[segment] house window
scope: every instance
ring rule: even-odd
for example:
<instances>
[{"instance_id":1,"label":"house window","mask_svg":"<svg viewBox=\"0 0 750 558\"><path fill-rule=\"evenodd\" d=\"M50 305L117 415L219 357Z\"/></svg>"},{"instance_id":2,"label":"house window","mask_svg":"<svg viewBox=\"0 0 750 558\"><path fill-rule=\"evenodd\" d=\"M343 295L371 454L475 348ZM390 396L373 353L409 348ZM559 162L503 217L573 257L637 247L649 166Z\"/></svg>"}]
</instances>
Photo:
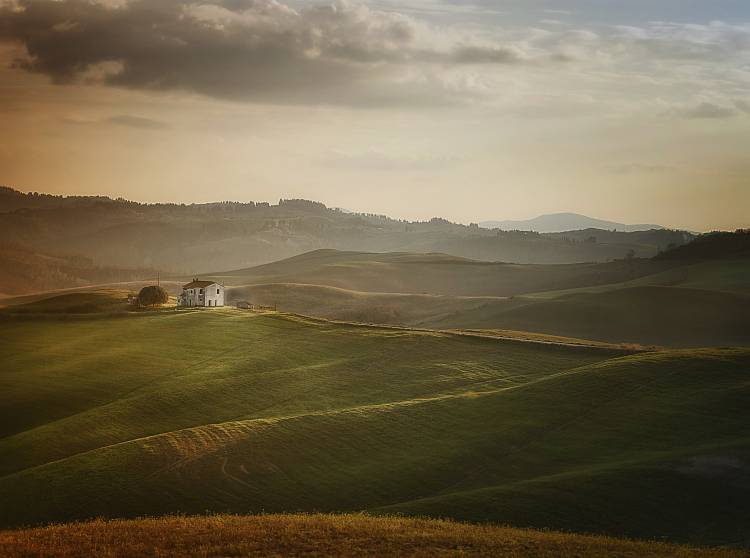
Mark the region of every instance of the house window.
<instances>
[{"instance_id":1,"label":"house window","mask_svg":"<svg viewBox=\"0 0 750 558\"><path fill-rule=\"evenodd\" d=\"M220 290L217 288L216 294L219 295L220 294Z\"/></svg>"},{"instance_id":2,"label":"house window","mask_svg":"<svg viewBox=\"0 0 750 558\"><path fill-rule=\"evenodd\" d=\"M200 294L203 294L204 293L204 289L201 288L200 290Z\"/></svg>"}]
</instances>

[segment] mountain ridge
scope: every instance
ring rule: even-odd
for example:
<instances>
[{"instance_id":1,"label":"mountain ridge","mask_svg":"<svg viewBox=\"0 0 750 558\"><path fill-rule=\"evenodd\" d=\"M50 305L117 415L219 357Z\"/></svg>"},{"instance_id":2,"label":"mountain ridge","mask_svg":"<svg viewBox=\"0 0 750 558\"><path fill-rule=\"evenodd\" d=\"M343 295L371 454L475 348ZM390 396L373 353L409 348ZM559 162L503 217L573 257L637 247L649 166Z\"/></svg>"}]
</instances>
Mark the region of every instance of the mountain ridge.
<instances>
[{"instance_id":1,"label":"mountain ridge","mask_svg":"<svg viewBox=\"0 0 750 558\"><path fill-rule=\"evenodd\" d=\"M632 232L667 229L663 226L654 224L627 224L590 217L582 214L570 212L545 214L526 220L492 220L480 222L479 225L484 228L506 230L532 231L542 233L557 233L578 230L590 229L613 230L625 232Z\"/></svg>"}]
</instances>

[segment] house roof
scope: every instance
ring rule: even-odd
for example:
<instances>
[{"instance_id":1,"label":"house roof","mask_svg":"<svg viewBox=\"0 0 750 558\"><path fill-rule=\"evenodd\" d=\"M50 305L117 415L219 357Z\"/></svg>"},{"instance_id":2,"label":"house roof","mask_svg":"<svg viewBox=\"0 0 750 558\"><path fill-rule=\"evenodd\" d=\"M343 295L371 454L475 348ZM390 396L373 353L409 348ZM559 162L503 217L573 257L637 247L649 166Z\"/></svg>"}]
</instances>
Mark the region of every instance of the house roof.
<instances>
[{"instance_id":1,"label":"house roof","mask_svg":"<svg viewBox=\"0 0 750 558\"><path fill-rule=\"evenodd\" d=\"M206 288L217 283L213 281L206 281L194 280L187 284L182 287L183 289L196 288Z\"/></svg>"}]
</instances>

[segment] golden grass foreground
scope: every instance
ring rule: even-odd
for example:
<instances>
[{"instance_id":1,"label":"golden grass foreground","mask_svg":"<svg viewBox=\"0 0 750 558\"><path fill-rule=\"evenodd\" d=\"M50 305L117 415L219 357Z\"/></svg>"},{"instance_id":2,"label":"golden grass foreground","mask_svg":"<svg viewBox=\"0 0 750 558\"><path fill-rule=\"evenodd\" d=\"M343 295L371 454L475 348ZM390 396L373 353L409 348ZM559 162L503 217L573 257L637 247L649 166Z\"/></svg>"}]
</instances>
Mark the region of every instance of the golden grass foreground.
<instances>
[{"instance_id":1,"label":"golden grass foreground","mask_svg":"<svg viewBox=\"0 0 750 558\"><path fill-rule=\"evenodd\" d=\"M701 549L655 542L625 540L607 537L546 532L495 526L465 524L439 520L375 517L364 515L264 515L250 516L218 515L203 517L172 517L129 520L98 520L0 532L0 556L9 558L26 557L75 557L79 556L122 557L158 556L163 557L322 556L329 557L360 556L480 556L531 558L573 556L580 558L600 557L729 558L748 556L745 551L725 549Z\"/></svg>"}]
</instances>

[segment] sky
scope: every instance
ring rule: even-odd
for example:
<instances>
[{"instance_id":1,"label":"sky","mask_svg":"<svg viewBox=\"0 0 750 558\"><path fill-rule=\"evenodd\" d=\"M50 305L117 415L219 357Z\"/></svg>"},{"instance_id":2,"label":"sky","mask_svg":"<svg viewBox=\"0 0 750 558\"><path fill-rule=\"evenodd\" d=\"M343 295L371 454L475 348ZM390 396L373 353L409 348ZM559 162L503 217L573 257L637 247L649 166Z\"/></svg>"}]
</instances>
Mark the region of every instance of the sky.
<instances>
[{"instance_id":1,"label":"sky","mask_svg":"<svg viewBox=\"0 0 750 558\"><path fill-rule=\"evenodd\" d=\"M312 2L277 0L0 0L0 183L22 190L69 194L101 194L149 202L276 201L280 198L305 198L352 210L410 219L446 218L458 222L528 218L545 213L573 211L625 223L653 223L699 231L750 227L750 1L737 0L391 0Z\"/></svg>"}]
</instances>

